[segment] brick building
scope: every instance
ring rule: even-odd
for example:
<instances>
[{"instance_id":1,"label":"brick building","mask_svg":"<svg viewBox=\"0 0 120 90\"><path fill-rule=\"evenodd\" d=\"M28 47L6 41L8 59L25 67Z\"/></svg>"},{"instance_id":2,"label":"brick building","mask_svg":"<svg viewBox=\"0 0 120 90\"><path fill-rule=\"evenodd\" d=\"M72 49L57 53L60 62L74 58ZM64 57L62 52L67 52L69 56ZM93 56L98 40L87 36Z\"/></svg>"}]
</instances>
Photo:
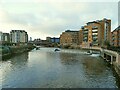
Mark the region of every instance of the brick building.
<instances>
[{"instance_id":1,"label":"brick building","mask_svg":"<svg viewBox=\"0 0 120 90\"><path fill-rule=\"evenodd\" d=\"M120 26L118 27L113 31L111 33L111 45L117 47L119 46L120 48Z\"/></svg>"},{"instance_id":2,"label":"brick building","mask_svg":"<svg viewBox=\"0 0 120 90\"><path fill-rule=\"evenodd\" d=\"M104 20L99 20L86 23L88 24L86 25L85 26L81 28L83 32L83 40L82 45L85 46L90 46L91 43L93 46L103 46L105 41L106 41L110 42L110 38L111 26L111 20L107 19L102 19Z\"/></svg>"},{"instance_id":3,"label":"brick building","mask_svg":"<svg viewBox=\"0 0 120 90\"><path fill-rule=\"evenodd\" d=\"M64 32L60 35L60 44L63 45L78 45L79 43L79 38L78 40L79 36L79 31L74 31L68 30Z\"/></svg>"}]
</instances>

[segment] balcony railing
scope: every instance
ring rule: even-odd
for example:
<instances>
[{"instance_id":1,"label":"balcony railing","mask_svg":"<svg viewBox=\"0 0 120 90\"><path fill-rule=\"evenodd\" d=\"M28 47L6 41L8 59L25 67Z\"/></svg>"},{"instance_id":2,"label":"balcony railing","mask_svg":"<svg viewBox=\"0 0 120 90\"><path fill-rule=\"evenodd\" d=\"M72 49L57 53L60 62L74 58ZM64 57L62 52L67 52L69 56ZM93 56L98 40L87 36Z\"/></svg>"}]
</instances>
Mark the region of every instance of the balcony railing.
<instances>
[{"instance_id":1,"label":"balcony railing","mask_svg":"<svg viewBox=\"0 0 120 90\"><path fill-rule=\"evenodd\" d=\"M92 35L93 38L98 38L98 35Z\"/></svg>"},{"instance_id":2,"label":"balcony railing","mask_svg":"<svg viewBox=\"0 0 120 90\"><path fill-rule=\"evenodd\" d=\"M92 33L98 33L98 31L92 31Z\"/></svg>"}]
</instances>

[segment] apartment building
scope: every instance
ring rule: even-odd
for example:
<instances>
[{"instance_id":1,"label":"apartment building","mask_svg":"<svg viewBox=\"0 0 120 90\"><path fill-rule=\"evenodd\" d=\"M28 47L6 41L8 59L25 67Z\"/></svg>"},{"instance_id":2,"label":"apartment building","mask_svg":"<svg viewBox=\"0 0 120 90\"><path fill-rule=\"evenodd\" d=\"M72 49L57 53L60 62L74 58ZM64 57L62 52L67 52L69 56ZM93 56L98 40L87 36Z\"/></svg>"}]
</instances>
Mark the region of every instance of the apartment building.
<instances>
[{"instance_id":1,"label":"apartment building","mask_svg":"<svg viewBox=\"0 0 120 90\"><path fill-rule=\"evenodd\" d=\"M111 20L107 19L102 19L104 20L98 20L90 22L89 22L84 26L81 28L83 33L83 40L82 45L85 46L91 46L89 45L96 46L103 46L105 41L106 41L110 42L110 38L111 26Z\"/></svg>"},{"instance_id":2,"label":"apartment building","mask_svg":"<svg viewBox=\"0 0 120 90\"><path fill-rule=\"evenodd\" d=\"M60 43L60 38L56 37L46 37L46 39L48 42L55 43Z\"/></svg>"},{"instance_id":3,"label":"apartment building","mask_svg":"<svg viewBox=\"0 0 120 90\"><path fill-rule=\"evenodd\" d=\"M13 43L24 43L28 42L28 35L26 31L22 30L13 30L11 31L10 32L10 41Z\"/></svg>"},{"instance_id":4,"label":"apartment building","mask_svg":"<svg viewBox=\"0 0 120 90\"><path fill-rule=\"evenodd\" d=\"M59 43L60 42L60 38L54 37L52 39L51 37L51 42L54 43Z\"/></svg>"},{"instance_id":5,"label":"apartment building","mask_svg":"<svg viewBox=\"0 0 120 90\"><path fill-rule=\"evenodd\" d=\"M3 34L4 33L0 32L0 41L2 41L2 38Z\"/></svg>"},{"instance_id":6,"label":"apartment building","mask_svg":"<svg viewBox=\"0 0 120 90\"><path fill-rule=\"evenodd\" d=\"M6 43L10 43L10 34L8 33L3 33L2 37L2 41Z\"/></svg>"},{"instance_id":7,"label":"apartment building","mask_svg":"<svg viewBox=\"0 0 120 90\"><path fill-rule=\"evenodd\" d=\"M78 45L79 43L79 38L78 40L79 36L79 31L75 31L67 30L61 34L60 37L60 44L63 45Z\"/></svg>"},{"instance_id":8,"label":"apartment building","mask_svg":"<svg viewBox=\"0 0 120 90\"><path fill-rule=\"evenodd\" d=\"M82 45L83 37L83 33L82 29L80 29L79 34L79 39L78 37L79 43L79 45Z\"/></svg>"},{"instance_id":9,"label":"apartment building","mask_svg":"<svg viewBox=\"0 0 120 90\"><path fill-rule=\"evenodd\" d=\"M120 26L118 27L113 31L111 33L111 45L116 47L120 47Z\"/></svg>"},{"instance_id":10,"label":"apartment building","mask_svg":"<svg viewBox=\"0 0 120 90\"><path fill-rule=\"evenodd\" d=\"M0 32L0 44L9 43L10 43L10 37L9 33L6 33Z\"/></svg>"}]
</instances>

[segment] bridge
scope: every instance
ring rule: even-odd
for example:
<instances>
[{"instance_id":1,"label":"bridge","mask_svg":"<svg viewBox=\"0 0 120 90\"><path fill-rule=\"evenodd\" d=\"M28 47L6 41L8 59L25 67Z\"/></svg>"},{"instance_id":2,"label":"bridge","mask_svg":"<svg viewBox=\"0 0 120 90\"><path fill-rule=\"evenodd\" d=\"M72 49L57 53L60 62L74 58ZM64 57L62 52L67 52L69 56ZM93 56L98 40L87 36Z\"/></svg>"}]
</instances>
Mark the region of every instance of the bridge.
<instances>
[{"instance_id":1,"label":"bridge","mask_svg":"<svg viewBox=\"0 0 120 90\"><path fill-rule=\"evenodd\" d=\"M105 60L110 62L110 64L112 64L115 70L120 77L120 53L113 51L105 49L100 48L102 49L100 50L101 52L101 57L105 59Z\"/></svg>"},{"instance_id":2,"label":"bridge","mask_svg":"<svg viewBox=\"0 0 120 90\"><path fill-rule=\"evenodd\" d=\"M100 49L101 53L101 57L103 57L107 62L108 60L111 64L115 63L118 63L120 66L120 53L113 51L105 49L100 48L102 49Z\"/></svg>"}]
</instances>

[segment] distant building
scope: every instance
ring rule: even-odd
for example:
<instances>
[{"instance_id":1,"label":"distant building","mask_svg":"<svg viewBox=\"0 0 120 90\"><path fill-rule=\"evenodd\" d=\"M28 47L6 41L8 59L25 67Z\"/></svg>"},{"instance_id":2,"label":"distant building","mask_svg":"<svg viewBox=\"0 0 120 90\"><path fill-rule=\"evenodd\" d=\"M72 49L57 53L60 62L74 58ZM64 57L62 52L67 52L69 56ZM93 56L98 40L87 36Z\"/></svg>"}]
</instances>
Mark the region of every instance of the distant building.
<instances>
[{"instance_id":1,"label":"distant building","mask_svg":"<svg viewBox=\"0 0 120 90\"><path fill-rule=\"evenodd\" d=\"M41 45L42 41L40 38L36 38L38 39L34 39L33 43L36 45Z\"/></svg>"},{"instance_id":2,"label":"distant building","mask_svg":"<svg viewBox=\"0 0 120 90\"><path fill-rule=\"evenodd\" d=\"M2 44L2 38L3 34L4 33L0 32L0 44Z\"/></svg>"},{"instance_id":3,"label":"distant building","mask_svg":"<svg viewBox=\"0 0 120 90\"><path fill-rule=\"evenodd\" d=\"M4 33L0 32L0 44L3 44L10 43L10 37L9 33Z\"/></svg>"},{"instance_id":4,"label":"distant building","mask_svg":"<svg viewBox=\"0 0 120 90\"><path fill-rule=\"evenodd\" d=\"M2 40L4 43L10 43L10 37L9 33L3 33Z\"/></svg>"},{"instance_id":5,"label":"distant building","mask_svg":"<svg viewBox=\"0 0 120 90\"><path fill-rule=\"evenodd\" d=\"M51 42L51 37L46 37L46 41Z\"/></svg>"},{"instance_id":6,"label":"distant building","mask_svg":"<svg viewBox=\"0 0 120 90\"><path fill-rule=\"evenodd\" d=\"M111 33L111 45L117 47L119 46L120 48L120 26L118 27L113 31Z\"/></svg>"},{"instance_id":7,"label":"distant building","mask_svg":"<svg viewBox=\"0 0 120 90\"><path fill-rule=\"evenodd\" d=\"M85 46L90 46L90 44L94 46L103 46L105 41L106 41L110 42L110 38L111 26L111 20L107 19L102 19L104 20L99 20L91 22L88 22L87 25L81 28L83 33L83 40L82 45Z\"/></svg>"},{"instance_id":8,"label":"distant building","mask_svg":"<svg viewBox=\"0 0 120 90\"><path fill-rule=\"evenodd\" d=\"M47 41L51 43L60 43L60 38L54 37L46 37L46 41Z\"/></svg>"},{"instance_id":9,"label":"distant building","mask_svg":"<svg viewBox=\"0 0 120 90\"><path fill-rule=\"evenodd\" d=\"M11 43L27 43L28 41L28 35L26 31L22 30L13 30L11 31L10 32L10 39Z\"/></svg>"},{"instance_id":10,"label":"distant building","mask_svg":"<svg viewBox=\"0 0 120 90\"><path fill-rule=\"evenodd\" d=\"M60 35L60 44L63 45L78 45L79 43L79 39L78 41L79 35L79 31L74 31L68 30L64 32Z\"/></svg>"},{"instance_id":11,"label":"distant building","mask_svg":"<svg viewBox=\"0 0 120 90\"><path fill-rule=\"evenodd\" d=\"M52 39L51 37L51 42L54 43L60 43L60 38L53 37Z\"/></svg>"},{"instance_id":12,"label":"distant building","mask_svg":"<svg viewBox=\"0 0 120 90\"><path fill-rule=\"evenodd\" d=\"M4 40L2 39L3 35L2 31L1 33L0 31L0 41Z\"/></svg>"},{"instance_id":13,"label":"distant building","mask_svg":"<svg viewBox=\"0 0 120 90\"><path fill-rule=\"evenodd\" d=\"M82 45L83 37L83 33L82 29L80 29L79 34L79 39L78 37L79 43L79 45Z\"/></svg>"},{"instance_id":14,"label":"distant building","mask_svg":"<svg viewBox=\"0 0 120 90\"><path fill-rule=\"evenodd\" d=\"M32 37L30 37L30 41L32 41Z\"/></svg>"}]
</instances>

